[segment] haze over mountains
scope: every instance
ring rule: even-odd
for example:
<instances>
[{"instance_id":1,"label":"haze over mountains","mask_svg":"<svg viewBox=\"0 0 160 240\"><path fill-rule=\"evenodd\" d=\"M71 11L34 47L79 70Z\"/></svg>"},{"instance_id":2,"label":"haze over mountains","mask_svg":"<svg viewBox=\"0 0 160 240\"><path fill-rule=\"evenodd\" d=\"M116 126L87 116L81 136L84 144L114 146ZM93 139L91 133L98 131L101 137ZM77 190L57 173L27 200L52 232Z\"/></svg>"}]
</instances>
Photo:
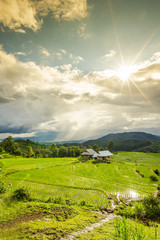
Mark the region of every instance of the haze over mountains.
<instances>
[{"instance_id":1,"label":"haze over mountains","mask_svg":"<svg viewBox=\"0 0 160 240\"><path fill-rule=\"evenodd\" d=\"M75 140L69 141L64 141L62 138L62 141L57 141L60 142L73 142L71 143L80 142L85 144L102 144L102 142L106 143L107 141L111 139L114 140L121 140L132 139L143 140L158 141L160 140L160 136L154 135L149 133L141 132L124 132L122 133L114 133L108 134L99 138L95 139L87 140L87 141L82 139L74 141ZM24 138L21 139L28 139L32 141L43 142L51 142L55 141L56 136L56 132L52 132L52 130L49 134L49 132L45 133L45 132L40 133L36 136Z\"/></svg>"},{"instance_id":2,"label":"haze over mountains","mask_svg":"<svg viewBox=\"0 0 160 240\"><path fill-rule=\"evenodd\" d=\"M42 133L35 137L23 138L20 139L28 139L35 142L43 143L49 145L53 142L55 141L57 145L58 144L61 144L59 145L65 144L69 146L74 145L80 146L89 147L93 146L95 144L105 149L109 140L113 140L114 144L112 151L155 151L155 149L159 149L160 143L160 136L154 135L149 133L141 132L128 132L109 134L104 136L96 139L87 140L87 141L83 140L75 141L58 141L57 143L54 139L56 138L55 132L50 132L49 134L47 133Z\"/></svg>"},{"instance_id":3,"label":"haze over mountains","mask_svg":"<svg viewBox=\"0 0 160 240\"><path fill-rule=\"evenodd\" d=\"M44 145L51 145L52 142L54 142L58 145L64 145L68 147L73 146L78 146L81 148L91 148L95 145L96 145L100 148L106 149L109 140L113 140L113 145L112 150L113 152L118 151L136 151L143 152L141 151L148 152L160 152L160 136L154 135L149 133L141 132L126 132L110 134L101 137L96 139L86 140L67 141L61 140L63 141L56 141L56 133L51 131L50 133L41 133L37 136L25 138L15 138L13 139L19 142L17 143L21 143L21 140L30 140L33 144Z\"/></svg>"}]
</instances>

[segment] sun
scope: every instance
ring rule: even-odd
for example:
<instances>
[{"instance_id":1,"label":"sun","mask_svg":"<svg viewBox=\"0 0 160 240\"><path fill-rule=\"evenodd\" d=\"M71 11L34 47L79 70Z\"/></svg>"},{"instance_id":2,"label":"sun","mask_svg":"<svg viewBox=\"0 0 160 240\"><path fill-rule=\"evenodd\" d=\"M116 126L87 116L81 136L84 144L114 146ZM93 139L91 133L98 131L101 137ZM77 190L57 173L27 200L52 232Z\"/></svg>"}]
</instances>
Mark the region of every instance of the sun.
<instances>
[{"instance_id":1,"label":"sun","mask_svg":"<svg viewBox=\"0 0 160 240\"><path fill-rule=\"evenodd\" d=\"M124 65L120 67L116 72L117 77L121 80L125 82L126 81L128 81L131 77L135 70L135 67L130 65Z\"/></svg>"}]
</instances>

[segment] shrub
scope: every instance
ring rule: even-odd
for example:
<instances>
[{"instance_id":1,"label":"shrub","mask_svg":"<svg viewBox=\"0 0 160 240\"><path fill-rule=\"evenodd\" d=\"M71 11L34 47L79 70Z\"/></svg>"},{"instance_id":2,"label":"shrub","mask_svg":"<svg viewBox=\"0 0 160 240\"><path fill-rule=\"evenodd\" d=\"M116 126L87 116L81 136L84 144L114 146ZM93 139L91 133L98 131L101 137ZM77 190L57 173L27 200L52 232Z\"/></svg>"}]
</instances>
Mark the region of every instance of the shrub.
<instances>
[{"instance_id":1,"label":"shrub","mask_svg":"<svg viewBox=\"0 0 160 240\"><path fill-rule=\"evenodd\" d=\"M88 159L83 158L85 157L79 156L78 159L79 162L82 163L89 161L88 160Z\"/></svg>"},{"instance_id":2,"label":"shrub","mask_svg":"<svg viewBox=\"0 0 160 240\"><path fill-rule=\"evenodd\" d=\"M72 205L72 204L70 199L66 199L66 205L70 205L68 206Z\"/></svg>"},{"instance_id":3,"label":"shrub","mask_svg":"<svg viewBox=\"0 0 160 240\"><path fill-rule=\"evenodd\" d=\"M133 208L131 206L121 205L120 205L116 212L116 214L121 215L125 217L134 217L135 216Z\"/></svg>"},{"instance_id":4,"label":"shrub","mask_svg":"<svg viewBox=\"0 0 160 240\"><path fill-rule=\"evenodd\" d=\"M160 215L160 199L158 198L153 197L155 196L151 196L144 198L143 202L142 202L144 207L144 211L145 211L147 217L153 219L151 218L159 217Z\"/></svg>"},{"instance_id":5,"label":"shrub","mask_svg":"<svg viewBox=\"0 0 160 240\"><path fill-rule=\"evenodd\" d=\"M8 154L10 153L5 153L1 154L1 156L2 160L4 158L13 158L15 156Z\"/></svg>"},{"instance_id":6,"label":"shrub","mask_svg":"<svg viewBox=\"0 0 160 240\"><path fill-rule=\"evenodd\" d=\"M0 181L0 194L2 194L6 192L6 189L3 182Z\"/></svg>"},{"instance_id":7,"label":"shrub","mask_svg":"<svg viewBox=\"0 0 160 240\"><path fill-rule=\"evenodd\" d=\"M11 195L11 199L21 201L29 201L31 199L30 196L30 195L27 189L23 187L18 189L17 189L14 191L12 197Z\"/></svg>"},{"instance_id":8,"label":"shrub","mask_svg":"<svg viewBox=\"0 0 160 240\"><path fill-rule=\"evenodd\" d=\"M159 199L160 197L160 191L158 189L157 196Z\"/></svg>"},{"instance_id":9,"label":"shrub","mask_svg":"<svg viewBox=\"0 0 160 240\"><path fill-rule=\"evenodd\" d=\"M155 169L154 172L156 175L160 176L160 173L158 169Z\"/></svg>"},{"instance_id":10,"label":"shrub","mask_svg":"<svg viewBox=\"0 0 160 240\"><path fill-rule=\"evenodd\" d=\"M138 217L143 213L144 209L143 204L142 203L138 203L138 202L134 204L133 213L135 217Z\"/></svg>"},{"instance_id":11,"label":"shrub","mask_svg":"<svg viewBox=\"0 0 160 240\"><path fill-rule=\"evenodd\" d=\"M79 162L83 162L83 160L84 160L82 156L79 156L78 159Z\"/></svg>"},{"instance_id":12,"label":"shrub","mask_svg":"<svg viewBox=\"0 0 160 240\"><path fill-rule=\"evenodd\" d=\"M86 204L85 200L83 200L80 202L80 206L85 206Z\"/></svg>"},{"instance_id":13,"label":"shrub","mask_svg":"<svg viewBox=\"0 0 160 240\"><path fill-rule=\"evenodd\" d=\"M153 175L151 175L150 178L152 181L158 181L157 177Z\"/></svg>"},{"instance_id":14,"label":"shrub","mask_svg":"<svg viewBox=\"0 0 160 240\"><path fill-rule=\"evenodd\" d=\"M53 202L53 203L58 204L63 204L63 201L61 197L58 197L54 199Z\"/></svg>"},{"instance_id":15,"label":"shrub","mask_svg":"<svg viewBox=\"0 0 160 240\"><path fill-rule=\"evenodd\" d=\"M157 190L160 190L160 185L158 185Z\"/></svg>"}]
</instances>

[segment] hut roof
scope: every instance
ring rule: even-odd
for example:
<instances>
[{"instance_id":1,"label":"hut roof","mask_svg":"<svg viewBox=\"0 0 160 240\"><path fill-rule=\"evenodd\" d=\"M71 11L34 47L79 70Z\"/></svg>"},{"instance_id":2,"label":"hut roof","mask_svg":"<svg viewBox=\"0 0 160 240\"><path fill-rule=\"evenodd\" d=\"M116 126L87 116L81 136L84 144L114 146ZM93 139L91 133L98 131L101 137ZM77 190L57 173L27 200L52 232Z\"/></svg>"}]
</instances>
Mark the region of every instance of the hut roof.
<instances>
[{"instance_id":1,"label":"hut roof","mask_svg":"<svg viewBox=\"0 0 160 240\"><path fill-rule=\"evenodd\" d=\"M90 153L86 152L84 152L80 155L89 156L90 156Z\"/></svg>"},{"instance_id":2,"label":"hut roof","mask_svg":"<svg viewBox=\"0 0 160 240\"><path fill-rule=\"evenodd\" d=\"M108 150L104 150L106 151L99 151L100 156L105 157L114 155Z\"/></svg>"},{"instance_id":3,"label":"hut roof","mask_svg":"<svg viewBox=\"0 0 160 240\"><path fill-rule=\"evenodd\" d=\"M87 152L91 155L97 154L97 152L96 152L92 149L87 149Z\"/></svg>"}]
</instances>

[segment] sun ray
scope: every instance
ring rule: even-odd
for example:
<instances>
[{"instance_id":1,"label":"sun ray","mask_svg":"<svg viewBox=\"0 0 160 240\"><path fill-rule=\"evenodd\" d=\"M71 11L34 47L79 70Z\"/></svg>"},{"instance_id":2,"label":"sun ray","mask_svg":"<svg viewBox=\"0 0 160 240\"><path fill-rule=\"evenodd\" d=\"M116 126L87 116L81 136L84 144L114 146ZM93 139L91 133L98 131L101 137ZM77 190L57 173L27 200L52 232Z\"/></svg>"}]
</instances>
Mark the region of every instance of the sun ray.
<instances>
[{"instance_id":1,"label":"sun ray","mask_svg":"<svg viewBox=\"0 0 160 240\"><path fill-rule=\"evenodd\" d=\"M159 112L152 102L150 100L144 93L141 88L137 85L133 79L131 79L131 81L133 84L141 94L144 98L153 108L158 114Z\"/></svg>"},{"instance_id":2,"label":"sun ray","mask_svg":"<svg viewBox=\"0 0 160 240\"><path fill-rule=\"evenodd\" d=\"M124 62L123 59L122 49L121 48L120 41L116 25L115 20L115 19L112 6L111 1L112 0L108 0L108 4L110 11L112 20L113 26L114 31L117 43L117 47L118 47L122 63Z\"/></svg>"},{"instance_id":3,"label":"sun ray","mask_svg":"<svg viewBox=\"0 0 160 240\"><path fill-rule=\"evenodd\" d=\"M111 0L107 0L112 20L113 28L115 34L117 46L120 55L121 63L119 70L115 70L116 74L116 75L119 79L119 80L116 85L116 88L121 82L120 93L121 95L124 87L125 82L127 84L130 95L133 99L133 96L132 91L130 83L132 83L140 93L147 102L158 112L156 108L146 95L144 93L142 90L136 83L133 79L133 75L132 74L136 72L138 69L138 65L136 68L135 63L140 56L141 56L144 51L155 35L158 30L159 29L155 29L151 35L144 44L133 60L129 65L127 64L125 64L121 46L119 37L116 25L114 14L112 6Z\"/></svg>"},{"instance_id":4,"label":"sun ray","mask_svg":"<svg viewBox=\"0 0 160 240\"><path fill-rule=\"evenodd\" d=\"M131 64L135 64L136 60L140 57L150 42L155 35L158 30L157 30L153 31L153 33L151 35L144 44L136 56L133 60Z\"/></svg>"},{"instance_id":5,"label":"sun ray","mask_svg":"<svg viewBox=\"0 0 160 240\"><path fill-rule=\"evenodd\" d=\"M130 83L131 82L127 80L127 83L130 95L131 99L133 97L131 88Z\"/></svg>"},{"instance_id":6,"label":"sun ray","mask_svg":"<svg viewBox=\"0 0 160 240\"><path fill-rule=\"evenodd\" d=\"M122 94L123 89L124 85L124 81L121 81L121 82L120 94Z\"/></svg>"}]
</instances>

